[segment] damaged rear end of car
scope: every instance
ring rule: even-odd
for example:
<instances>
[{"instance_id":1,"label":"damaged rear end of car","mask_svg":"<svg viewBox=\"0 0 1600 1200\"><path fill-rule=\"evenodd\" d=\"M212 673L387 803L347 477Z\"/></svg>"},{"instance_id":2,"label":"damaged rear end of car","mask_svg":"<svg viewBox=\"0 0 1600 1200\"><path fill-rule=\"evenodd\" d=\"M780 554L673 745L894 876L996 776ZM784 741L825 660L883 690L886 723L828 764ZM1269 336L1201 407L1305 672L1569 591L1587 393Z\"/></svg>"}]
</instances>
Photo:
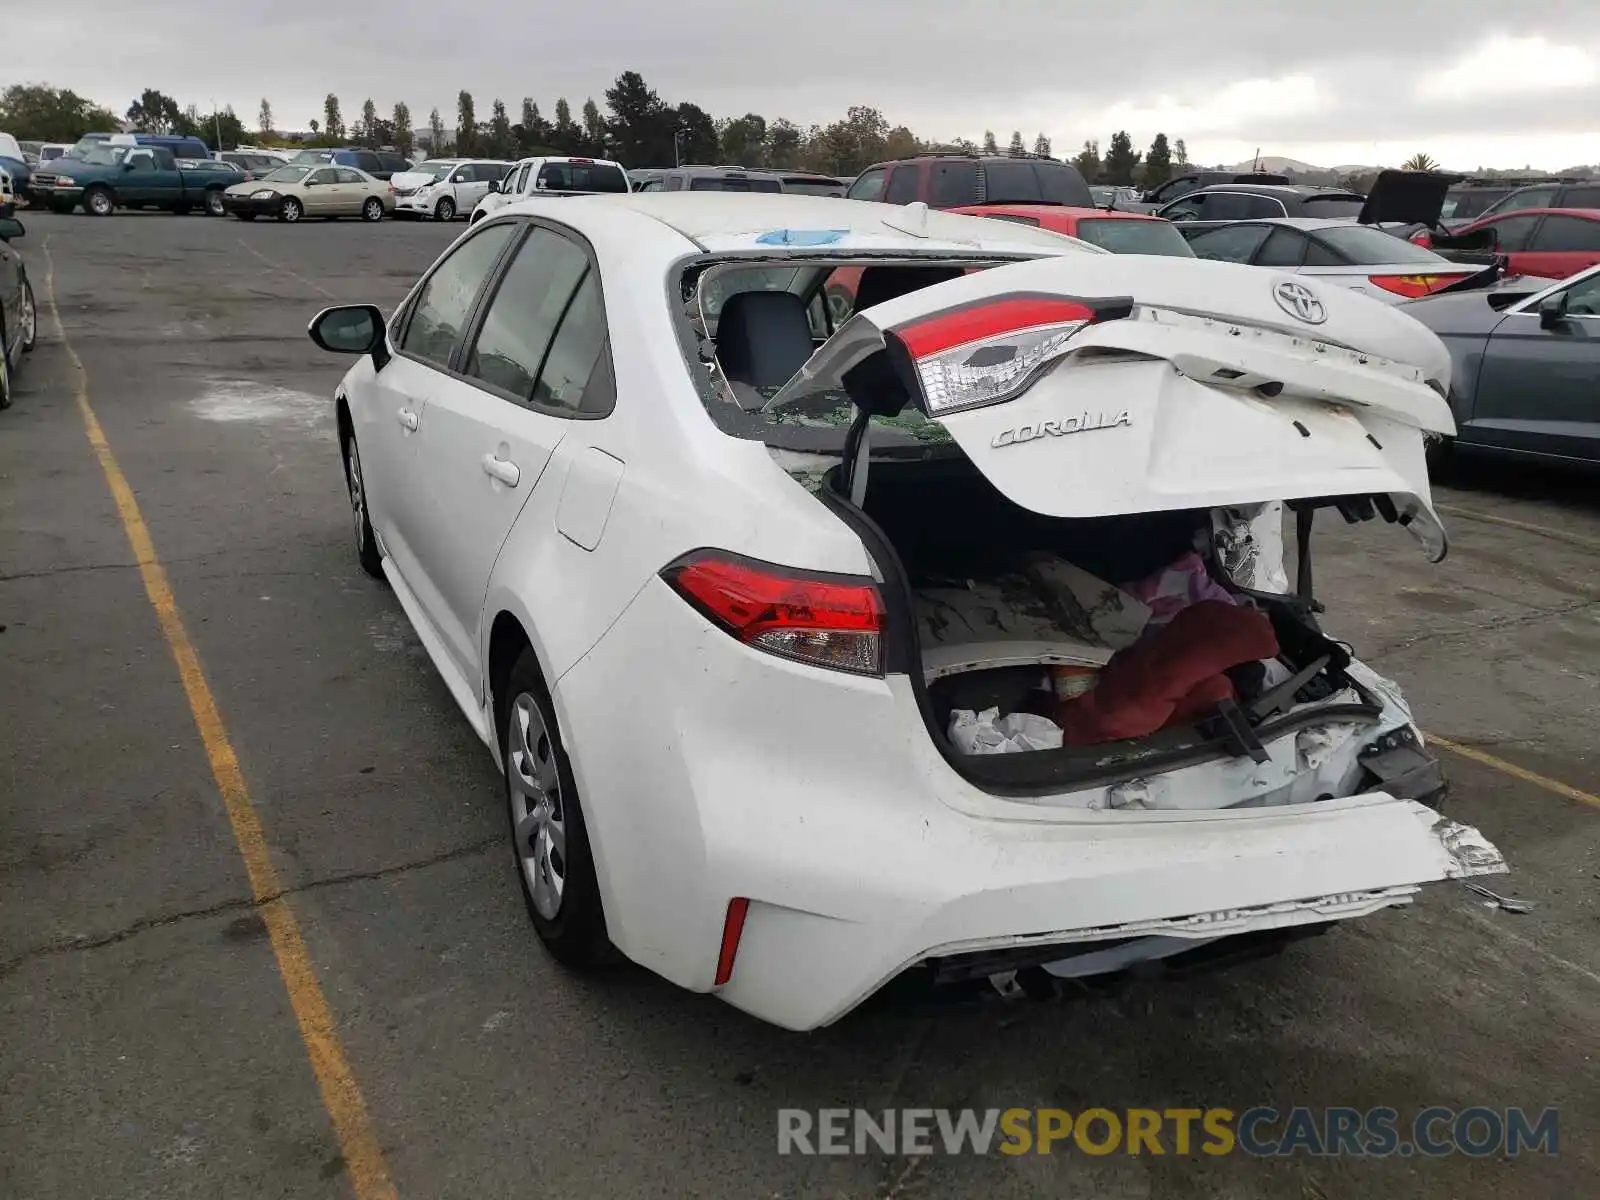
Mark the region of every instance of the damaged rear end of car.
<instances>
[{"instance_id":1,"label":"damaged rear end of car","mask_svg":"<svg viewBox=\"0 0 1600 1200\"><path fill-rule=\"evenodd\" d=\"M760 436L777 464L859 537L870 569L858 575L808 571L699 550L667 566L661 578L709 623L762 655L855 680L840 717L876 688L889 714L882 731L840 730L842 745L877 739L904 795L852 797L866 814L850 837L898 837L861 905L805 887L803 864L776 872L767 895L744 896L714 984L734 1004L799 1029L833 1020L900 975L1011 984L1018 972L1080 978L1231 942L1278 941L1409 901L1425 883L1505 870L1501 854L1475 831L1440 814L1445 781L1400 691L1322 629L1313 582L1312 532L1319 517L1402 528L1437 562L1448 547L1430 497L1422 437L1451 431L1448 354L1417 322L1363 297L1227 264L1070 255L956 271L928 256L929 280L850 315L784 385L738 405L741 436ZM717 355L743 359L730 334ZM881 762L861 778L886 779Z\"/></svg>"}]
</instances>

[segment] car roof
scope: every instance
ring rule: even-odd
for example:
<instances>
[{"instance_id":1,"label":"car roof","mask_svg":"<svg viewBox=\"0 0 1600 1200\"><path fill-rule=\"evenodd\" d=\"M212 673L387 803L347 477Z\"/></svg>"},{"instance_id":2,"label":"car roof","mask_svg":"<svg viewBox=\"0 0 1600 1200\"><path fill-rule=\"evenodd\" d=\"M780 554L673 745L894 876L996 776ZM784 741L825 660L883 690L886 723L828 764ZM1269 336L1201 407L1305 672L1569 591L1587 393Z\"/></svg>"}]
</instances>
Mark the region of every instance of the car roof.
<instances>
[{"instance_id":1,"label":"car roof","mask_svg":"<svg viewBox=\"0 0 1600 1200\"><path fill-rule=\"evenodd\" d=\"M1315 196L1332 196L1362 200L1366 199L1359 194L1343 188L1300 184L1221 183L1210 185L1191 194L1218 192L1235 192L1276 196L1291 196L1301 198Z\"/></svg>"},{"instance_id":2,"label":"car roof","mask_svg":"<svg viewBox=\"0 0 1600 1200\"><path fill-rule=\"evenodd\" d=\"M623 210L664 225L696 243L715 242L720 251L734 243L753 251L768 245L782 249L783 243L758 240L782 232L826 239L789 243L798 247L896 251L1062 251L1069 248L1093 254L1100 251L1041 228L924 208L920 205L893 205L795 193L663 192L610 193L584 198L582 210L575 210L569 201L534 198L504 207L499 213L538 212L581 226L573 214Z\"/></svg>"},{"instance_id":3,"label":"car roof","mask_svg":"<svg viewBox=\"0 0 1600 1200\"><path fill-rule=\"evenodd\" d=\"M1115 210L1043 204L1015 203L1011 204L984 204L961 206L946 210L970 215L1005 214L1041 218L1066 216L1075 220L1092 219L1105 219L1151 221L1167 222L1165 218L1158 217L1151 213L1138 213ZM1103 185L1113 187L1121 185Z\"/></svg>"}]
</instances>

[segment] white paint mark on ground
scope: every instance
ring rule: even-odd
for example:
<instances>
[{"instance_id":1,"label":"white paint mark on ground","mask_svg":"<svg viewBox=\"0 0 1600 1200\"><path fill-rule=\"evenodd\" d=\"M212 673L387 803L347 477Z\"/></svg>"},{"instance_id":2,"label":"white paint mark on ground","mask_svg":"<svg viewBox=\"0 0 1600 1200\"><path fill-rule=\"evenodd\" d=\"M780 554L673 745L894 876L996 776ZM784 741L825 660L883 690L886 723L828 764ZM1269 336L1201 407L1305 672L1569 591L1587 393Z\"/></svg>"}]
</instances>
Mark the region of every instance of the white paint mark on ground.
<instances>
[{"instance_id":1,"label":"white paint mark on ground","mask_svg":"<svg viewBox=\"0 0 1600 1200\"><path fill-rule=\"evenodd\" d=\"M331 398L250 380L211 379L199 396L189 402L190 410L203 419L226 423L244 422L280 425L309 431L333 424L334 407Z\"/></svg>"},{"instance_id":2,"label":"white paint mark on ground","mask_svg":"<svg viewBox=\"0 0 1600 1200\"><path fill-rule=\"evenodd\" d=\"M512 1018L512 1013L508 1010L499 1010L490 1015L482 1024L482 1031L487 1032L493 1032L507 1023Z\"/></svg>"}]
</instances>

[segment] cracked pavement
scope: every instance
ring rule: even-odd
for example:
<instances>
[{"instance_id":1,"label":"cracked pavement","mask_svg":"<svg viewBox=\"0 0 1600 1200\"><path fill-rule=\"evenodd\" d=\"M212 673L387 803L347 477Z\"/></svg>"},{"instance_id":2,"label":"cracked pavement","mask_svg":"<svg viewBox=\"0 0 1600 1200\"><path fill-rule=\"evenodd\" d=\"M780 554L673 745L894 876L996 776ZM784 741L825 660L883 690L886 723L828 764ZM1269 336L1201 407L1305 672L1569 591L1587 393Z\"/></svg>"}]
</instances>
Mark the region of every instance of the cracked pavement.
<instances>
[{"instance_id":1,"label":"cracked pavement","mask_svg":"<svg viewBox=\"0 0 1600 1200\"><path fill-rule=\"evenodd\" d=\"M1542 1197L1592 1192L1600 1076L1593 1047L1600 1008L1600 812L1469 760L1447 756L1451 816L1477 825L1508 854L1514 873L1490 886L1537 905L1530 915L1507 915L1455 885L1250 966L1185 981L1137 981L1063 1001L872 1009L809 1037L781 1033L626 966L589 978L562 972L538 949L515 888L494 764L466 727L389 592L355 566L328 398L343 366L304 339L307 318L332 300L395 302L456 231L429 224L254 224L132 213L105 220L26 213L25 257L43 305L47 238L62 318L87 369L92 403L137 497L206 670L400 1197L898 1197L934 1200L1074 1195L1135 1198ZM183 693L75 407L71 366L47 311L14 408L0 416L0 703L8 750L0 774L0 1192L9 1198L345 1197L351 1188ZM1471 466L1441 492L1454 551L1434 568L1399 530L1318 523L1316 574L1328 628L1405 686L1425 728L1592 793L1600 790L1593 732L1600 693L1600 509L1590 480ZM1244 1106L1258 1104L1561 1107L1560 1155L1506 1160L1087 1158L779 1158L777 1107Z\"/></svg>"}]
</instances>

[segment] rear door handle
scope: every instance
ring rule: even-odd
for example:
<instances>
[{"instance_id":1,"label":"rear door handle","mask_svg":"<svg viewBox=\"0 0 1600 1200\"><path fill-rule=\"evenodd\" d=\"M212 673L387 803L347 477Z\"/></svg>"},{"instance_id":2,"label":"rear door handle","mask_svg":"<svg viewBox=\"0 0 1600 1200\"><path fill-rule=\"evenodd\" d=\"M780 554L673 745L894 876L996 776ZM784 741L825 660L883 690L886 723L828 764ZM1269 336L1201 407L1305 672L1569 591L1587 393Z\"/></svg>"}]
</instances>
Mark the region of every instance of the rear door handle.
<instances>
[{"instance_id":1,"label":"rear door handle","mask_svg":"<svg viewBox=\"0 0 1600 1200\"><path fill-rule=\"evenodd\" d=\"M415 412L402 407L396 414L398 422L409 431L416 431L419 423Z\"/></svg>"},{"instance_id":2,"label":"rear door handle","mask_svg":"<svg viewBox=\"0 0 1600 1200\"><path fill-rule=\"evenodd\" d=\"M486 474L512 488L517 487L520 481L520 470L516 464L486 453L481 460L482 468Z\"/></svg>"}]
</instances>

